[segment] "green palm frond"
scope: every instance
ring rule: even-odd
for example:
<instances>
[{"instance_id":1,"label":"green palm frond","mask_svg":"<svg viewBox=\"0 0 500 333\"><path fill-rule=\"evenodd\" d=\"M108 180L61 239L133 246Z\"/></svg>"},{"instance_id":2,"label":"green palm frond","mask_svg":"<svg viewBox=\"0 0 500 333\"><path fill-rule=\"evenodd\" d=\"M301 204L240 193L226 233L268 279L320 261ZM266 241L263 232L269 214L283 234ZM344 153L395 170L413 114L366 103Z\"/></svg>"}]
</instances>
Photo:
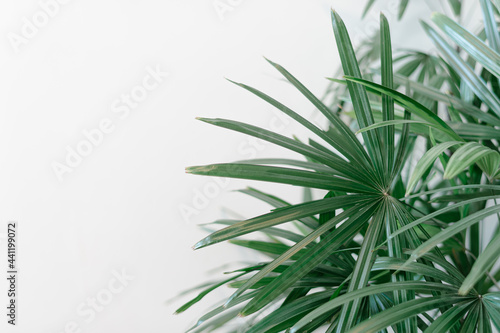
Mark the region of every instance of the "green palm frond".
<instances>
[{"instance_id":1,"label":"green palm frond","mask_svg":"<svg viewBox=\"0 0 500 333\"><path fill-rule=\"evenodd\" d=\"M295 153L297 158L270 158L188 167L186 171L192 174L270 182L304 188L304 202L293 204L273 195L250 187L239 192L273 206L273 210L245 220L219 220L210 225L220 228L196 243L194 249L200 249L223 241L264 255L267 260L229 272L230 276L207 286L194 298L179 308L178 314L194 306L212 291L227 285L234 290L229 298L199 319L189 332L210 332L227 325L238 315L247 319L244 332L311 332L323 326L328 332L454 332L492 332L492 325L500 329L499 267L500 247L499 215L500 179L499 127L500 123L500 42L495 14L496 1L480 0L485 26L483 35L476 35L442 14L433 14L436 29L425 23L424 29L440 51L438 56L408 50L393 56L388 20L381 14L377 46L379 64L370 70L360 65L344 22L336 12L332 12L332 25L344 73L331 79L332 91L341 92L343 101L352 105L352 111L336 109L314 94L280 64L267 60L329 123L323 129L266 93L241 83L232 82L270 104L308 130L312 137L306 142L234 120L199 118L204 122L267 141ZM461 11L461 2L449 0L456 15ZM341 119L339 111L351 116L354 126ZM314 199L311 190L324 191L320 199ZM366 58L370 64L376 58L368 51ZM401 1L401 16L409 1ZM424 151L417 154L417 145ZM488 233L480 231L489 226ZM376 1L369 1L368 8Z\"/></svg>"}]
</instances>

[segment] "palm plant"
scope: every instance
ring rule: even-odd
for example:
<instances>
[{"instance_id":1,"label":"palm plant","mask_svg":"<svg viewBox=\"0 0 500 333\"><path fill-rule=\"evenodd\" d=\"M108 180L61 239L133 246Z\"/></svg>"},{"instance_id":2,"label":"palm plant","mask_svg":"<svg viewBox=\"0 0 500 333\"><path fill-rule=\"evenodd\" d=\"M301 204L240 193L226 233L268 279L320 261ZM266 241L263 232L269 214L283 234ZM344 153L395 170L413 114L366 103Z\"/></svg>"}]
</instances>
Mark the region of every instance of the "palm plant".
<instances>
[{"instance_id":1,"label":"palm plant","mask_svg":"<svg viewBox=\"0 0 500 333\"><path fill-rule=\"evenodd\" d=\"M364 79L343 21L336 12L332 12L332 23L344 74L344 79L332 78L332 82L347 88L356 130L341 119L338 113L314 95L296 78L280 65L268 60L328 121L328 128L320 128L277 100L256 89L241 83L234 83L267 102L308 129L314 136L306 143L251 125L224 119L199 119L205 122L267 141L302 155L304 159L261 159L186 168L188 173L201 175L247 179L292 185L304 188L304 203L293 205L273 195L251 188L240 191L274 207L273 211L245 220L220 220L213 224L225 226L196 243L195 250L225 241L266 254L271 260L234 270L228 278L205 287L195 298L178 309L178 313L187 310L216 288L226 285L236 289L226 302L201 317L190 332L212 331L224 326L238 315L248 318L244 332L311 332L323 326L327 332L449 332L491 332L494 326L500 329L500 294L497 282L500 272L496 264L500 255L499 206L496 201L500 195L500 155L498 150L500 137L500 39L493 3L488 0L479 0L484 16L484 31L476 36L442 14L435 14L432 18L437 30L424 22L423 27L441 54L425 58L438 69L413 81L411 72L394 73L389 24L382 14L380 21L380 67ZM415 166L411 167L415 144L426 150ZM324 190L323 199L312 200L311 189ZM240 239L257 232L266 239ZM486 223L489 233L481 232Z\"/></svg>"}]
</instances>

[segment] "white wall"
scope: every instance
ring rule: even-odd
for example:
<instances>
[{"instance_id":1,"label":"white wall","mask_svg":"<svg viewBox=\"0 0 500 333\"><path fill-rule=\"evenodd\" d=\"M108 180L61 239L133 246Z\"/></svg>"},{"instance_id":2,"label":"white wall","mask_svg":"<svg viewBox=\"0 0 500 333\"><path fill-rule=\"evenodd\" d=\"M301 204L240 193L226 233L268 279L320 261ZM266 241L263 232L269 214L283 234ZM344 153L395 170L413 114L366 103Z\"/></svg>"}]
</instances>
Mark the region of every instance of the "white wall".
<instances>
[{"instance_id":1,"label":"white wall","mask_svg":"<svg viewBox=\"0 0 500 333\"><path fill-rule=\"evenodd\" d=\"M369 32L372 23L378 24L378 9L361 25L360 14L365 1L318 0L312 1L220 1L234 4L233 10L218 15L212 1L148 0L62 1L45 23L40 3L56 3L48 0L4 1L0 4L0 167L0 233L5 233L5 221L19 220L19 307L18 327L7 327L2 309L0 327L8 332L63 332L72 321L84 332L181 332L210 305L210 300L179 316L170 315L186 298L165 304L180 291L219 275L209 271L231 260L254 260L248 253L224 244L194 252L190 247L206 234L195 225L229 215L227 208L248 217L266 212L268 207L231 191L251 183L232 180L223 186L211 179L184 174L184 166L231 161L256 156L288 156L287 152L269 145L252 150L248 138L195 120L196 116L231 118L267 127L278 126L284 134L305 137L300 127L276 117L270 107L248 93L224 80L225 77L251 84L277 97L307 116L314 110L300 95L280 80L278 73L262 59L263 55L285 66L314 92L321 94L326 84L324 77L331 75L339 64L328 11L332 6L341 14L357 40ZM404 25L414 25L410 33L395 22L394 14L387 10L389 1L380 1L377 9L384 8L393 26L394 44L406 47L429 47L417 24L417 17L428 17L429 8L411 8ZM102 136L89 154L57 178L53 163L66 164L67 148L75 149L86 140L83 131L94 131L103 123L111 132ZM85 303L98 294L105 297L117 271L124 270L133 277L94 317ZM217 192L191 217L182 216L179 209L194 205L197 191L213 188ZM145 92L141 87L145 78L152 89L132 111L120 100L124 94ZM300 192L290 186L250 184L280 194L293 201L299 200ZM147 78L152 69L170 73L168 77L158 77L159 85ZM32 23L34 15L43 26L31 32L23 18ZM5 238L0 238L0 259L5 270ZM0 287L0 305L5 303L6 284L3 278ZM220 299L229 292L225 288L209 298L212 302Z\"/></svg>"}]
</instances>

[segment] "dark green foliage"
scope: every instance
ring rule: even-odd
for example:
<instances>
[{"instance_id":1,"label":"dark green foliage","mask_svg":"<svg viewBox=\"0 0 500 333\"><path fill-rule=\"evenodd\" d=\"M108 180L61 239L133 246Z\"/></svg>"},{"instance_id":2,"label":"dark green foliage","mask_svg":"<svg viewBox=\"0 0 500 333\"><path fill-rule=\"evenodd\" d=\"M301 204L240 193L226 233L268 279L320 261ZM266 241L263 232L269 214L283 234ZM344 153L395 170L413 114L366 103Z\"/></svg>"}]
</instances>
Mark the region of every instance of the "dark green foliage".
<instances>
[{"instance_id":1,"label":"dark green foliage","mask_svg":"<svg viewBox=\"0 0 500 333\"><path fill-rule=\"evenodd\" d=\"M208 123L262 139L302 155L303 159L264 159L186 168L191 174L247 179L286 184L306 188L303 203L293 205L275 196L250 188L240 191L272 205L274 210L247 220L218 222L225 227L209 235L195 245L196 250L228 239L232 244L265 254L270 261L239 269L228 278L210 286L177 311L183 312L219 286L226 285L236 290L226 302L201 318L191 330L195 332L212 331L240 315L249 317L246 332L310 332L319 327L327 327L327 332L387 332L388 327L397 332L489 332L500 325L500 294L496 280L500 278L500 271L496 265L500 256L500 234L498 226L500 187L500 156L498 148L500 117L500 38L495 18L498 1L480 0L486 29L477 36L442 14L433 14L434 28L424 22L423 27L440 52L438 56L413 51L393 57L388 20L381 14L378 49L379 67L365 76L362 72L373 59L360 66L343 21L336 12L332 12L333 29L343 68L344 78L332 77L332 84L348 88L335 90L346 109L334 109L313 94L296 78L279 64L269 61L330 123L326 129L320 128L265 93L240 83L236 84L269 103L308 129L314 137L307 143L247 124L225 119L200 119ZM448 2L456 16L461 13L461 0ZM313 200L310 189L324 190L320 200ZM340 118L339 111L351 116L351 125ZM400 17L411 1L401 1ZM261 233L266 239L252 240L253 233ZM486 219L490 224L488 233L481 232ZM418 145L424 152L419 154L413 149Z\"/></svg>"}]
</instances>

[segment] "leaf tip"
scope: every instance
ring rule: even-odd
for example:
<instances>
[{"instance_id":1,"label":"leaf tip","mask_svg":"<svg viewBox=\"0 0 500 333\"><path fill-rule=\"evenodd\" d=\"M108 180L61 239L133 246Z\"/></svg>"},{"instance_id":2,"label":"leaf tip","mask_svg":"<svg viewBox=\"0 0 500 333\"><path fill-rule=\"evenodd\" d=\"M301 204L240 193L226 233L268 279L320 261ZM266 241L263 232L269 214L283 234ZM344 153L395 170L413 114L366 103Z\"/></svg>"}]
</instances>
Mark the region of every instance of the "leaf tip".
<instances>
[{"instance_id":1,"label":"leaf tip","mask_svg":"<svg viewBox=\"0 0 500 333\"><path fill-rule=\"evenodd\" d=\"M210 238L206 237L198 242L194 245L192 247L193 250L197 250L204 247L208 245L209 239Z\"/></svg>"},{"instance_id":2,"label":"leaf tip","mask_svg":"<svg viewBox=\"0 0 500 333\"><path fill-rule=\"evenodd\" d=\"M226 77L224 77L224 79L232 83L237 85L241 85L241 83L239 83Z\"/></svg>"},{"instance_id":3,"label":"leaf tip","mask_svg":"<svg viewBox=\"0 0 500 333\"><path fill-rule=\"evenodd\" d=\"M249 314L243 311L241 311L237 316L241 318L243 318L247 316Z\"/></svg>"},{"instance_id":4,"label":"leaf tip","mask_svg":"<svg viewBox=\"0 0 500 333\"><path fill-rule=\"evenodd\" d=\"M431 15L431 19L433 20L438 17L441 16L439 12L432 12Z\"/></svg>"},{"instance_id":5,"label":"leaf tip","mask_svg":"<svg viewBox=\"0 0 500 333\"><path fill-rule=\"evenodd\" d=\"M461 296L465 296L467 295L469 291L467 287L464 287L464 285L462 285L459 290L458 293Z\"/></svg>"},{"instance_id":6,"label":"leaf tip","mask_svg":"<svg viewBox=\"0 0 500 333\"><path fill-rule=\"evenodd\" d=\"M215 119L206 118L202 117L195 117L195 119L206 123L213 124L215 123Z\"/></svg>"}]
</instances>

